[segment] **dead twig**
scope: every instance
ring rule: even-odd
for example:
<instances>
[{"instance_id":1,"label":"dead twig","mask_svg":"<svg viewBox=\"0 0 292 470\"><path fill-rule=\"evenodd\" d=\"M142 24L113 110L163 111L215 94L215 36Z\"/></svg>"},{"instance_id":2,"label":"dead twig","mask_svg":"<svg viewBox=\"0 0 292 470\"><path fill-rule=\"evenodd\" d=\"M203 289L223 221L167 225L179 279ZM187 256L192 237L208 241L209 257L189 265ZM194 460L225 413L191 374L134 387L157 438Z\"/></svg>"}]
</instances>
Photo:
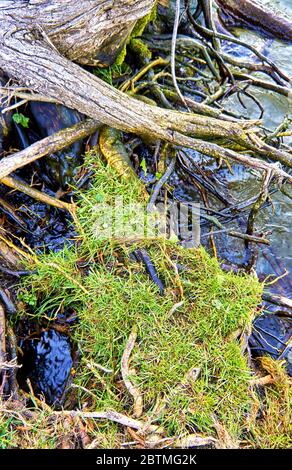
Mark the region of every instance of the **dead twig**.
<instances>
[{"instance_id":1,"label":"dead twig","mask_svg":"<svg viewBox=\"0 0 292 470\"><path fill-rule=\"evenodd\" d=\"M179 88L177 81L175 67L176 42L179 23L180 13L180 0L176 0L175 17L171 45L171 74L174 87L178 95L183 103L189 112L189 109L187 104Z\"/></svg>"},{"instance_id":2,"label":"dead twig","mask_svg":"<svg viewBox=\"0 0 292 470\"><path fill-rule=\"evenodd\" d=\"M158 426L149 424L139 420L131 418L121 413L112 410L96 412L84 412L80 410L76 411L73 410L69 411L52 412L57 415L62 414L72 416L73 418L77 416L84 419L103 419L116 422L124 426L144 432L151 433L156 432L163 432Z\"/></svg>"},{"instance_id":3,"label":"dead twig","mask_svg":"<svg viewBox=\"0 0 292 470\"><path fill-rule=\"evenodd\" d=\"M72 212L74 205L70 204L48 195L43 192L33 188L24 182L10 176L7 176L1 179L1 183L2 183L9 187L22 192L39 201L57 208Z\"/></svg>"},{"instance_id":4,"label":"dead twig","mask_svg":"<svg viewBox=\"0 0 292 470\"><path fill-rule=\"evenodd\" d=\"M273 175L272 170L268 170L263 180L262 187L257 200L253 206L250 212L247 223L247 227L246 234L250 236L251 235L253 234L254 229L254 225L255 219L260 209L267 199L268 197L269 184L271 180ZM245 241L247 247L249 241L246 239Z\"/></svg>"},{"instance_id":5,"label":"dead twig","mask_svg":"<svg viewBox=\"0 0 292 470\"><path fill-rule=\"evenodd\" d=\"M165 183L167 182L174 170L176 162L176 157L173 157L170 163L162 177L159 179L155 186L148 203L147 206L147 212L151 212L153 209L155 205L155 203L160 191Z\"/></svg>"},{"instance_id":6,"label":"dead twig","mask_svg":"<svg viewBox=\"0 0 292 470\"><path fill-rule=\"evenodd\" d=\"M141 417L143 410L143 399L141 394L136 386L135 387L128 377L131 375L129 367L129 361L131 353L135 345L135 342L137 338L137 327L138 326L134 325L130 334L129 338L122 356L121 363L121 371L123 380L126 387L128 391L132 396L134 400L134 417Z\"/></svg>"}]
</instances>

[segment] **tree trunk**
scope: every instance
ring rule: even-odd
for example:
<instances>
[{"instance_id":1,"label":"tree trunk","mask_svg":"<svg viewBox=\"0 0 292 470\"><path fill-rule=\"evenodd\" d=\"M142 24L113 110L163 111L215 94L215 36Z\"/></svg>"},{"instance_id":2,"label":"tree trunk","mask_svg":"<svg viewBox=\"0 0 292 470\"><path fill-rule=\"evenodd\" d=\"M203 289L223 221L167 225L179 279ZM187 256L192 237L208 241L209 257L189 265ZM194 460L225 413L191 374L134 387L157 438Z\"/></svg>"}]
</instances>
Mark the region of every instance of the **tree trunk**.
<instances>
[{"instance_id":1,"label":"tree trunk","mask_svg":"<svg viewBox=\"0 0 292 470\"><path fill-rule=\"evenodd\" d=\"M40 38L45 42L58 50L60 54L75 62L88 65L109 65L123 46L137 20L149 13L154 4L154 0L31 0L1 0L0 5L0 21L2 32L9 31L11 35L23 35L32 40Z\"/></svg>"},{"instance_id":2,"label":"tree trunk","mask_svg":"<svg viewBox=\"0 0 292 470\"><path fill-rule=\"evenodd\" d=\"M125 131L149 136L153 139L161 139L174 144L192 147L214 157L226 157L226 152L221 153L221 147L208 144L194 138L212 140L224 138L239 143L248 148L256 148L259 154L263 154L277 158L284 162L291 162L291 156L283 151L271 148L262 142L259 146L249 135L250 122L231 122L190 113L175 112L148 105L115 89L76 64L72 60L88 64L95 63L97 55L103 55L105 46L111 44L111 51L117 51L137 19L148 13L153 5L154 0L86 0L81 2L76 0L3 0L0 5L0 67L7 75L28 88L80 112L107 125ZM236 153L229 150L229 157L237 159Z\"/></svg>"}]
</instances>

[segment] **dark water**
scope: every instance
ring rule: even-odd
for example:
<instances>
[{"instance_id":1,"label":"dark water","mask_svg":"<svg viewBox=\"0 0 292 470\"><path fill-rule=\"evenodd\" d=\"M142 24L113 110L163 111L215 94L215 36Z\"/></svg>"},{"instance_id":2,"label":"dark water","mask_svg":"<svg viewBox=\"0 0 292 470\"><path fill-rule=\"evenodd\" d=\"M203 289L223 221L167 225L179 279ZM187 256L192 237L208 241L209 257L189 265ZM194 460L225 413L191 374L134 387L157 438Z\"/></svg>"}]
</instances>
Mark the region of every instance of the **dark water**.
<instances>
[{"instance_id":1,"label":"dark water","mask_svg":"<svg viewBox=\"0 0 292 470\"><path fill-rule=\"evenodd\" d=\"M292 334L292 319L282 314L278 313L273 314L265 313L257 318L254 323L253 333L250 338L249 343L252 354L256 357L264 355L268 355L275 359L282 359L286 360L287 365L286 369L288 374L292 376L292 344L287 346L287 344Z\"/></svg>"},{"instance_id":2,"label":"dark water","mask_svg":"<svg viewBox=\"0 0 292 470\"><path fill-rule=\"evenodd\" d=\"M16 210L19 219L15 221L8 211L5 216L5 228L16 237L13 242L21 248L22 244L19 240L21 239L37 253L42 253L52 251L58 251L63 249L64 245L70 245L74 243L74 237L76 234L72 221L71 216L66 212L37 201L22 193L16 192L12 192L4 186L0 188L0 196L12 205ZM46 193L53 196L54 194L50 189L46 188ZM34 188L41 189L44 187L39 185Z\"/></svg>"},{"instance_id":3,"label":"dark water","mask_svg":"<svg viewBox=\"0 0 292 470\"><path fill-rule=\"evenodd\" d=\"M12 191L4 185L0 185L0 196L14 208L15 218L12 211L6 210L1 206L1 212L4 211L5 215L3 222L7 230L15 236L15 244L21 245L20 239L38 253L49 251L59 251L67 244L71 244L75 234L70 215L65 211L50 206L34 199L18 191ZM58 190L63 192L62 199L70 202L63 189L68 188L67 184L71 182L79 167L83 150L83 142L79 141L65 149L45 157L17 171L14 176L36 189L55 198ZM36 103L19 110L29 117L29 127L25 128L19 124L13 123L6 150L10 147L22 149L27 147L42 138L80 121L81 117L78 113L63 106L46 103Z\"/></svg>"},{"instance_id":4,"label":"dark water","mask_svg":"<svg viewBox=\"0 0 292 470\"><path fill-rule=\"evenodd\" d=\"M291 298L292 294L292 264L291 241L292 200L279 190L279 186L271 186L269 203L262 208L256 217L255 228L258 235L263 235L270 240L270 246L250 244L247 249L244 241L230 236L226 233L219 233L213 236L219 260L223 262L225 266L233 268L253 268L261 281L271 276L270 280L286 275L270 286L265 287L266 291ZM251 205L244 210L230 209L232 205L245 201L259 194L261 188L262 174L238 164L232 165L232 172L226 165L220 168L213 159L198 154L192 150L186 150L189 160L193 162L192 171L199 177L198 167L202 170L209 181L227 201L227 206L215 192L207 191L209 207L215 211L219 222L227 229L245 233ZM292 355L291 348L284 349L292 334L292 314L291 309L279 307L273 303L263 302L263 313L255 322L250 344L254 356L268 354L276 358L286 359L288 372L292 375ZM288 76L292 77L292 45L276 40L264 38L255 32L233 27L232 32L239 38L255 47L282 69ZM270 131L275 130L287 115L291 117L292 105L292 94L289 98L251 86L248 90L258 99L264 109L262 120L265 128ZM211 224L202 217L204 204L202 197L195 184L195 180L188 178L184 172L179 171L172 177L171 184L175 186L175 196L180 201L193 201L201 204L201 242L212 253L210 239L204 236L211 231ZM252 100L247 97L243 97L244 107L235 94L219 103L229 110L251 119L257 119L260 113L258 108ZM226 52L244 60L258 62L253 53L245 48L225 41L222 45ZM258 0L270 8L277 9L292 19L292 4L290 0ZM292 147L292 137L285 137L282 141L288 146ZM258 78L272 81L270 77L259 73L254 73ZM286 187L287 192L291 193L291 189ZM215 232L217 227L213 225Z\"/></svg>"},{"instance_id":5,"label":"dark water","mask_svg":"<svg viewBox=\"0 0 292 470\"><path fill-rule=\"evenodd\" d=\"M26 380L29 379L32 385L35 395L43 395L49 405L61 405L64 398L64 394L73 363L70 340L68 335L59 332L52 329L48 329L36 337L27 339L21 342L20 346L23 352L22 363L22 367L19 371L18 376L19 385L27 390Z\"/></svg>"}]
</instances>

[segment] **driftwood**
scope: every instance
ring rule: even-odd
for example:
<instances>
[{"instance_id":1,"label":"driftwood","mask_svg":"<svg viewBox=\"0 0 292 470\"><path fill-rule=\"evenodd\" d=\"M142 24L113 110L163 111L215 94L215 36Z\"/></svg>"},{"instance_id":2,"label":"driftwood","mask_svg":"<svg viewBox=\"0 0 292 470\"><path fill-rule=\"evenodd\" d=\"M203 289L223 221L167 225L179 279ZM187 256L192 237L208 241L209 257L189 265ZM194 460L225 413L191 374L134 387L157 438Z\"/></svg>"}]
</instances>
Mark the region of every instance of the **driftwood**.
<instances>
[{"instance_id":1,"label":"driftwood","mask_svg":"<svg viewBox=\"0 0 292 470\"><path fill-rule=\"evenodd\" d=\"M285 18L280 16L274 12L267 9L253 0L216 0L217 3L226 15L231 17L236 24L247 27L257 29L270 36L278 38L285 41L292 41L292 22Z\"/></svg>"},{"instance_id":2,"label":"driftwood","mask_svg":"<svg viewBox=\"0 0 292 470\"><path fill-rule=\"evenodd\" d=\"M62 201L34 188L22 181L18 179L8 176L0 180L2 183L11 188L20 191L25 194L29 195L30 197L49 205L67 211L73 211L73 204L67 203Z\"/></svg>"},{"instance_id":3,"label":"driftwood","mask_svg":"<svg viewBox=\"0 0 292 470\"><path fill-rule=\"evenodd\" d=\"M39 0L26 1L6 0L0 4L0 67L6 75L31 90L81 112L86 115L111 127L125 131L147 136L154 140L160 139L174 144L193 148L207 155L241 161L257 168L267 169L267 164L248 155L241 155L210 142L222 139L235 142L259 155L267 156L292 167L292 156L287 152L268 146L253 132L254 122L232 122L191 113L165 110L142 102L115 89L76 64L72 60L85 64L97 63L95 58L105 49L105 41L112 44L112 51L117 52L124 41L126 24L128 34L136 20L149 12L155 0L126 0L118 2L97 0L80 2L75 1ZM274 173L291 179L282 170L275 168ZM124 37L121 41L114 33L113 29Z\"/></svg>"},{"instance_id":4,"label":"driftwood","mask_svg":"<svg viewBox=\"0 0 292 470\"><path fill-rule=\"evenodd\" d=\"M33 47L34 42L40 40L71 60L85 65L109 65L115 58L131 32L137 20L149 13L154 4L154 0L121 0L117 1L87 0L2 0L0 8L0 20L2 32L6 29L4 25L9 23L11 27L10 34L18 39L26 37Z\"/></svg>"}]
</instances>

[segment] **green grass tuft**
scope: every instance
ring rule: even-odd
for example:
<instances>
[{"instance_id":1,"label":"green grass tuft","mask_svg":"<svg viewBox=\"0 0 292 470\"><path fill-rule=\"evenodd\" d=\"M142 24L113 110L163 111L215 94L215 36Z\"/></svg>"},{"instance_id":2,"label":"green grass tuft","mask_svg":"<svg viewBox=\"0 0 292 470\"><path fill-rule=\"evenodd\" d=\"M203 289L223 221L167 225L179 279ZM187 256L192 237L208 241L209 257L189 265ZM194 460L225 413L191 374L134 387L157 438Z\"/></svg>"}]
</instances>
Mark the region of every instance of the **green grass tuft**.
<instances>
[{"instance_id":1,"label":"green grass tuft","mask_svg":"<svg viewBox=\"0 0 292 470\"><path fill-rule=\"evenodd\" d=\"M215 436L214 419L215 417L236 440L241 436L250 404L249 386L250 372L235 333L250 327L256 307L260 302L262 287L254 277L223 273L216 259L210 257L204 249L184 249L169 241L161 240L139 242L139 246L146 247L166 288L165 295L160 297L158 289L149 278L142 265L129 259L135 246L96 236L93 228L96 224L96 205L100 202L112 204L116 196L123 196L126 203L143 202L140 183L128 182L118 177L114 170L104 165L96 151L87 155L85 164L96 172L90 188L81 195L76 217L79 239L75 247L40 257L37 267L38 272L23 280L20 296L33 310L33 316L41 318L59 309L75 308L80 320L71 333L81 352L81 360L73 378L74 389L80 408L86 403L86 408L93 411L111 408L129 415L133 413L133 402L121 379L120 364L123 352L133 325L138 327L137 341L131 356L130 367L135 370L132 379L143 395L144 416L151 417L156 403L160 400L167 404L159 419L169 436L198 431ZM200 368L200 376L194 381L187 377L192 368ZM113 374L105 374L98 369L97 364L113 370ZM89 265L87 275L80 267L80 260ZM107 423L107 434L111 428L115 439L116 425ZM173 264L184 266L177 277ZM182 304L173 312L171 307L182 300ZM125 213L127 219L134 215ZM100 433L101 425L95 424Z\"/></svg>"}]
</instances>

